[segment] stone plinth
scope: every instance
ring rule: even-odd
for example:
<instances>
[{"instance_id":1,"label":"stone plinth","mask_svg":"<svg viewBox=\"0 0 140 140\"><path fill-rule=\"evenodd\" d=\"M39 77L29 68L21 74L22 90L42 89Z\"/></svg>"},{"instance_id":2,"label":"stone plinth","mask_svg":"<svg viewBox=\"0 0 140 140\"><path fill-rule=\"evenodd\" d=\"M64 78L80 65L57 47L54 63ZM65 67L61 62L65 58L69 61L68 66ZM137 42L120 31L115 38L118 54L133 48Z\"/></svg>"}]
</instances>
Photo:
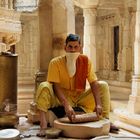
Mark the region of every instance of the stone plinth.
<instances>
[{"instance_id":1,"label":"stone plinth","mask_svg":"<svg viewBox=\"0 0 140 140\"><path fill-rule=\"evenodd\" d=\"M115 121L115 125L116 125L121 128L124 129L125 129L134 133L138 135L140 135L140 122L139 124L140 120L140 115L138 114L136 114L128 112L128 110L126 109L115 109L114 112L118 117L119 120Z\"/></svg>"},{"instance_id":2,"label":"stone plinth","mask_svg":"<svg viewBox=\"0 0 140 140\"><path fill-rule=\"evenodd\" d=\"M130 112L139 113L140 113L140 96L136 96L130 95L129 97L128 108Z\"/></svg>"}]
</instances>

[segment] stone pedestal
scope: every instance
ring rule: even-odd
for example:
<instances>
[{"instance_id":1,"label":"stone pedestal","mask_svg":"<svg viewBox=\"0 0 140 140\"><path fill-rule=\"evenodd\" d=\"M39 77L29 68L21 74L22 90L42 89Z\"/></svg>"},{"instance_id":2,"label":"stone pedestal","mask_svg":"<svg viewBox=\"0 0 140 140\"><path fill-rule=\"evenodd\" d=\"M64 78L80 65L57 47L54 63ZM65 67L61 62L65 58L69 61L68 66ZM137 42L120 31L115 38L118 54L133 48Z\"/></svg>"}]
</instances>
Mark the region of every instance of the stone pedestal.
<instances>
[{"instance_id":1,"label":"stone pedestal","mask_svg":"<svg viewBox=\"0 0 140 140\"><path fill-rule=\"evenodd\" d=\"M126 109L115 109L114 112L118 117L118 119L119 120L115 121L115 125L121 128L129 131L138 135L140 135L140 122L139 124L140 120L140 115L138 114L131 113Z\"/></svg>"}]
</instances>

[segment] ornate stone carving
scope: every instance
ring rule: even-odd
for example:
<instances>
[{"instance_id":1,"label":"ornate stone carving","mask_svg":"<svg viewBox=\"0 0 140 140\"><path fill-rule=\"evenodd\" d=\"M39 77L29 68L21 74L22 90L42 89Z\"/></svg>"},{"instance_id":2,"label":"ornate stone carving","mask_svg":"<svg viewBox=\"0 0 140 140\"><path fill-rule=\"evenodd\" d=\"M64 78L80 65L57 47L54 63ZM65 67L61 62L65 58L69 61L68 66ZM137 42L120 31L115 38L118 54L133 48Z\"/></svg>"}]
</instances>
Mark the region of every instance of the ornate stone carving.
<instances>
[{"instance_id":1,"label":"ornate stone carving","mask_svg":"<svg viewBox=\"0 0 140 140\"><path fill-rule=\"evenodd\" d=\"M9 15L9 11L4 10L0 9L0 28L1 32L6 32L10 33L9 32L13 33L17 33L21 34L21 22L19 21L20 15L20 13L17 13L13 11L12 12L11 10Z\"/></svg>"}]
</instances>

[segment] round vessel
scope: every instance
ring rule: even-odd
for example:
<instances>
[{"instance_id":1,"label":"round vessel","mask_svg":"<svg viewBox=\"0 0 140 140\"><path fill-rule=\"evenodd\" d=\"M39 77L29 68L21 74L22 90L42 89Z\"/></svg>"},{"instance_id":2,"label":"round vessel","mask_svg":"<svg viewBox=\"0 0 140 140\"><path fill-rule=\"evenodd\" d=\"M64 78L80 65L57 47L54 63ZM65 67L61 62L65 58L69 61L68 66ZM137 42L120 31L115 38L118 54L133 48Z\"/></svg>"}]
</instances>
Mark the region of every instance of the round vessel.
<instances>
[{"instance_id":1,"label":"round vessel","mask_svg":"<svg viewBox=\"0 0 140 140\"><path fill-rule=\"evenodd\" d=\"M16 129L2 129L4 130L0 130L0 140L19 140L20 138L20 132Z\"/></svg>"}]
</instances>

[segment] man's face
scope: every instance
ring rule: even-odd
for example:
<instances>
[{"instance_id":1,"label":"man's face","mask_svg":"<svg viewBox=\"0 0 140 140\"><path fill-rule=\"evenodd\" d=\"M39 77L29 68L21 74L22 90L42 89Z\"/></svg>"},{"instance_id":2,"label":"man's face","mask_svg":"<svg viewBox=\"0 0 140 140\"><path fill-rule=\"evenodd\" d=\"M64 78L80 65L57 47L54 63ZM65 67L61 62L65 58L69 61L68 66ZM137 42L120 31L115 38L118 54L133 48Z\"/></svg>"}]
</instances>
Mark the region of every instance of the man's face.
<instances>
[{"instance_id":1,"label":"man's face","mask_svg":"<svg viewBox=\"0 0 140 140\"><path fill-rule=\"evenodd\" d=\"M68 43L65 47L65 51L68 52L74 53L75 52L80 52L81 51L81 47L78 41L72 41L68 42Z\"/></svg>"}]
</instances>

